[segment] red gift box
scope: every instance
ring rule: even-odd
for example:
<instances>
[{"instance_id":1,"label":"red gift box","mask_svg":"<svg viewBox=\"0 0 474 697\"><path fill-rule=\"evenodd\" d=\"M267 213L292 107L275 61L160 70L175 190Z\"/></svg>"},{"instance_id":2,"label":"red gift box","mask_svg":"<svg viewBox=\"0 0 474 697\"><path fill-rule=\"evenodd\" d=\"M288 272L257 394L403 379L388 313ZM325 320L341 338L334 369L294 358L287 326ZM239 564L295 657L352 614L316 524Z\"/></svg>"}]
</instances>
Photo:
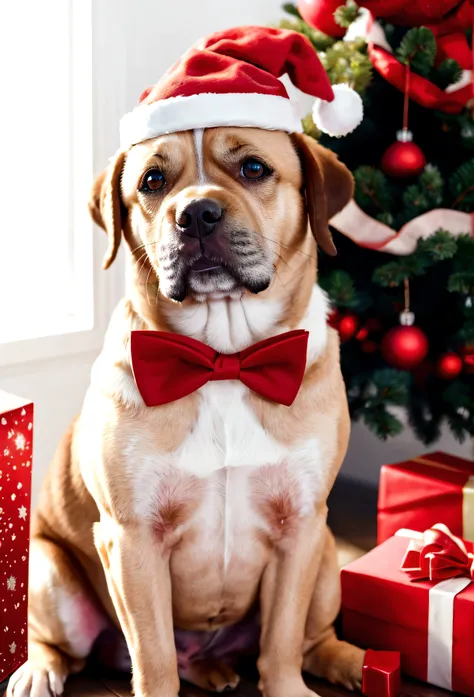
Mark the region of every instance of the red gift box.
<instances>
[{"instance_id":1,"label":"red gift box","mask_svg":"<svg viewBox=\"0 0 474 697\"><path fill-rule=\"evenodd\" d=\"M27 660L27 602L29 534L33 424L33 404L27 400L0 391L0 648L0 682Z\"/></svg>"},{"instance_id":2,"label":"red gift box","mask_svg":"<svg viewBox=\"0 0 474 697\"><path fill-rule=\"evenodd\" d=\"M414 581L400 567L411 542L403 537L395 536L341 570L343 637L348 641L371 649L400 652L402 671L421 680L474 697L474 672L472 666L472 658L474 651L474 585L469 578L459 577L438 581ZM465 542L468 552L473 553L473 543ZM472 564L472 558L466 555L467 567Z\"/></svg>"},{"instance_id":3,"label":"red gift box","mask_svg":"<svg viewBox=\"0 0 474 697\"><path fill-rule=\"evenodd\" d=\"M474 462L440 452L435 452L404 462L391 465L385 465L381 468L378 508L378 544L393 536L402 527L422 532L439 522L446 524L455 535L474 542Z\"/></svg>"},{"instance_id":4,"label":"red gift box","mask_svg":"<svg viewBox=\"0 0 474 697\"><path fill-rule=\"evenodd\" d=\"M362 678L362 694L368 697L397 697L401 687L400 662L400 652L374 651L370 649L365 653Z\"/></svg>"}]
</instances>

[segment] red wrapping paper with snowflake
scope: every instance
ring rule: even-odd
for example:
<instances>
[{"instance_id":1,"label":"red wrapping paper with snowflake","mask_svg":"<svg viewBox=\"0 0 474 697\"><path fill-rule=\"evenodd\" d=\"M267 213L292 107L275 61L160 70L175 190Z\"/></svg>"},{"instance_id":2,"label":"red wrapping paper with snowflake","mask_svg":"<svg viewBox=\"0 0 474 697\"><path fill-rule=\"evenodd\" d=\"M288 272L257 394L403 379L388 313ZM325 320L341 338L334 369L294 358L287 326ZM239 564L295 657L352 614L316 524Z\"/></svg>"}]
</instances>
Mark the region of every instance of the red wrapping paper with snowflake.
<instances>
[{"instance_id":1,"label":"red wrapping paper with snowflake","mask_svg":"<svg viewBox=\"0 0 474 697\"><path fill-rule=\"evenodd\" d=\"M27 610L28 566L30 511L33 426L33 403L0 391L0 683L27 660Z\"/></svg>"}]
</instances>

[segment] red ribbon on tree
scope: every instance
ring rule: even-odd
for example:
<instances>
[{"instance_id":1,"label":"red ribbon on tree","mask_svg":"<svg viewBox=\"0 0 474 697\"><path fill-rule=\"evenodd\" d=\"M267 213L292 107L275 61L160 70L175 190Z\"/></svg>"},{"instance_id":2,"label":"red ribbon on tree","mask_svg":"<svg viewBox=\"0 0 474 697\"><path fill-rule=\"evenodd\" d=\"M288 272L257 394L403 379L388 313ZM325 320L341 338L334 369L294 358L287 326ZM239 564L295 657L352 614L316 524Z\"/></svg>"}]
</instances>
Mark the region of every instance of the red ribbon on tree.
<instances>
[{"instance_id":1,"label":"red ribbon on tree","mask_svg":"<svg viewBox=\"0 0 474 697\"><path fill-rule=\"evenodd\" d=\"M440 581L460 577L467 577L474 581L474 554L468 551L463 540L455 536L446 525L439 523L424 532L417 538L411 540L401 564L400 568L410 576L413 581L427 580L432 581ZM402 531L396 534L402 535Z\"/></svg>"}]
</instances>

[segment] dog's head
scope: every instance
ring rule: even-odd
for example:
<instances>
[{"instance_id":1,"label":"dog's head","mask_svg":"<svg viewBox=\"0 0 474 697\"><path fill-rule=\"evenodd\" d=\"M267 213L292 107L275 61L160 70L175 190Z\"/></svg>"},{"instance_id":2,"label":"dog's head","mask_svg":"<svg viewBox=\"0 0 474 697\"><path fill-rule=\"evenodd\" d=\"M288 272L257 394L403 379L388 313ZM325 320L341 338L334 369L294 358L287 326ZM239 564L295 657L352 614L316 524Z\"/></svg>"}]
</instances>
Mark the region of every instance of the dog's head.
<instances>
[{"instance_id":1,"label":"dog's head","mask_svg":"<svg viewBox=\"0 0 474 697\"><path fill-rule=\"evenodd\" d=\"M95 182L89 206L93 218L109 235L109 247L104 264L107 268L114 260L123 234L140 269L147 269L145 276L156 275L160 295L180 303L187 297L199 300L261 292L267 289L281 270L287 273L288 256L296 252L315 257L315 243L331 255L335 252L327 221L349 201L353 193L353 177L335 155L304 135L289 135L280 131L229 127L183 132L158 137L133 146L126 152L119 152L108 168Z\"/></svg>"}]
</instances>

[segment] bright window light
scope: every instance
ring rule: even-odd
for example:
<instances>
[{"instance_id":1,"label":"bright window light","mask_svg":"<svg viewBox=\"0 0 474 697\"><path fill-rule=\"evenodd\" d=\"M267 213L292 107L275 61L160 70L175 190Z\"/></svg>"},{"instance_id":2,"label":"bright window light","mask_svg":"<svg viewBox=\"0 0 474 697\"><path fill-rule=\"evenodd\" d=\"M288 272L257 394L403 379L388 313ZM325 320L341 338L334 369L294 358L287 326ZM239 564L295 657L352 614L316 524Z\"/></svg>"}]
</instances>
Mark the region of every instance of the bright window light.
<instances>
[{"instance_id":1,"label":"bright window light","mask_svg":"<svg viewBox=\"0 0 474 697\"><path fill-rule=\"evenodd\" d=\"M2 88L0 195L0 343L89 329L93 324L92 231L86 208L88 191L92 178L92 132L91 31L90 2L86 0L43 0L39 2L7 2L0 5Z\"/></svg>"}]
</instances>

